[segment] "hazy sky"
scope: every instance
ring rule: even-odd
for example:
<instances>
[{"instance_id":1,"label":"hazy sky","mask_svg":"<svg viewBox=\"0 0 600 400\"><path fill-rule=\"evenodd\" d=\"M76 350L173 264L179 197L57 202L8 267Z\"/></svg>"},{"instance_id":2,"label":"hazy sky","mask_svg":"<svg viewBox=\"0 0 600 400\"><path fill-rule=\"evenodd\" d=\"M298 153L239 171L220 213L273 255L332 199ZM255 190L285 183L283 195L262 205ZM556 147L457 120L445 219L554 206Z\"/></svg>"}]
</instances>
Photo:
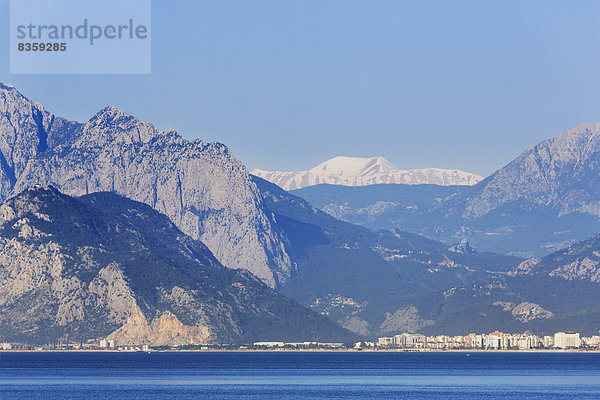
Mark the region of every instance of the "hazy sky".
<instances>
[{"instance_id":1,"label":"hazy sky","mask_svg":"<svg viewBox=\"0 0 600 400\"><path fill-rule=\"evenodd\" d=\"M589 122L600 122L600 1L372 1L330 0L298 1L207 1L157 0L152 2L152 75L142 76L45 76L9 75L9 0L0 0L0 81L11 83L27 96L44 104L51 112L84 122L105 105L115 106L163 128L172 127L185 137L225 143L250 168L289 170L306 169L336 155L361 156L382 155L401 168L435 167L457 168L486 175L503 166L527 148L570 127Z\"/></svg>"}]
</instances>

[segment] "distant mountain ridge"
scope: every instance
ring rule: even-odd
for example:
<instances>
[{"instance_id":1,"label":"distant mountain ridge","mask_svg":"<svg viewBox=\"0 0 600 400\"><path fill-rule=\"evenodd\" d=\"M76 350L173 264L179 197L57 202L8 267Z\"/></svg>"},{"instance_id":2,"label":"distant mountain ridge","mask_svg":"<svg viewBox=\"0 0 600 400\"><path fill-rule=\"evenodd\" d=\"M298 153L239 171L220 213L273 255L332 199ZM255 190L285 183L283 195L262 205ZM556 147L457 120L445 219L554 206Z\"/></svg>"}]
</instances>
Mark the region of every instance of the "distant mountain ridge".
<instances>
[{"instance_id":1,"label":"distant mountain ridge","mask_svg":"<svg viewBox=\"0 0 600 400\"><path fill-rule=\"evenodd\" d=\"M276 184L286 190L300 189L309 186L321 184L329 184L349 186L361 186L379 184L406 184L415 185L422 184L451 185L473 185L482 180L482 176L458 170L431 168L404 170L399 169L386 159L382 157L361 158L339 156L326 161L307 171L288 172L270 171L255 169L251 173Z\"/></svg>"},{"instance_id":2,"label":"distant mountain ridge","mask_svg":"<svg viewBox=\"0 0 600 400\"><path fill-rule=\"evenodd\" d=\"M364 187L350 187L327 185L311 186L292 192L338 218L375 229L402 229L451 244L463 239L469 240L476 248L497 253L507 253L527 258L544 256L600 232L600 124L587 124L570 129L527 150L507 165L474 186L443 187L432 185L376 185Z\"/></svg>"}]
</instances>

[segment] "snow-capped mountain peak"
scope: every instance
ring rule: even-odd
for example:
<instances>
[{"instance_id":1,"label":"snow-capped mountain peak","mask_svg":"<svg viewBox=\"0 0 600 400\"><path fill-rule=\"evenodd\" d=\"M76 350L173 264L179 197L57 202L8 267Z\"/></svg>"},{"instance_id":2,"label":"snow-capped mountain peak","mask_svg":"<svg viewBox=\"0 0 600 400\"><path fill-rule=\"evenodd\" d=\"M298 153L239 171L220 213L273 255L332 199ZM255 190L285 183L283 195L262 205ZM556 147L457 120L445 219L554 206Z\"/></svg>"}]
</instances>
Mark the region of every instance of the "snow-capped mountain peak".
<instances>
[{"instance_id":1,"label":"snow-capped mountain peak","mask_svg":"<svg viewBox=\"0 0 600 400\"><path fill-rule=\"evenodd\" d=\"M362 186L376 184L426 184L449 185L474 185L483 179L481 176L463 171L432 168L405 170L398 169L395 165L383 157L375 157L365 158L338 156L326 161L307 171L295 171L291 172L269 171L258 169L252 170L253 174L276 184L286 190L292 190L319 184L332 184L348 186Z\"/></svg>"},{"instance_id":2,"label":"snow-capped mountain peak","mask_svg":"<svg viewBox=\"0 0 600 400\"><path fill-rule=\"evenodd\" d=\"M324 162L308 171L317 174L322 173L330 175L335 175L351 177L356 176L366 176L378 173L386 173L399 169L389 161L383 157L375 157L365 158L338 156Z\"/></svg>"}]
</instances>

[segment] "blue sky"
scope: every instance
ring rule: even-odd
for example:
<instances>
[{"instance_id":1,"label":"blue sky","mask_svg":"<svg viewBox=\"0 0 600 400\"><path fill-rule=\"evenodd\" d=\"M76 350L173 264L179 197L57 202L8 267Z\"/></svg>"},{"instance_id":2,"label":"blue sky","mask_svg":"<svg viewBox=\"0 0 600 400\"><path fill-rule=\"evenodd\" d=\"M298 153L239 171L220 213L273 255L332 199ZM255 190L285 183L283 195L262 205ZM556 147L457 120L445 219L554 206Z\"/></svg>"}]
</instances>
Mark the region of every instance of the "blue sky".
<instances>
[{"instance_id":1,"label":"blue sky","mask_svg":"<svg viewBox=\"0 0 600 400\"><path fill-rule=\"evenodd\" d=\"M578 124L600 121L600 1L354 1L350 0L278 1L152 1L152 75L75 76L9 75L9 0L0 0L0 55L0 80L14 85L27 96L44 104L48 110L75 120L85 121L106 104L115 106L163 128L172 127L185 137L225 143L250 168L289 170L307 169L335 155L362 156L382 155L401 168L437 167L457 168L486 175L503 166L527 148Z\"/></svg>"}]
</instances>

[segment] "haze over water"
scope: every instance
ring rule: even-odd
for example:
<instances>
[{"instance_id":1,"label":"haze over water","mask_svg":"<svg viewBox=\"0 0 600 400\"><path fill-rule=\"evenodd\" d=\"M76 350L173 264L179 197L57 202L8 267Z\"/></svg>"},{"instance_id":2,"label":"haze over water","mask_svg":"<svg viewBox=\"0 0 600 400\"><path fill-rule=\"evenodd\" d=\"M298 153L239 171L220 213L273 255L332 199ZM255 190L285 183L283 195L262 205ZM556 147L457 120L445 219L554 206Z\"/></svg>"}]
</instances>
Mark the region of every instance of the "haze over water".
<instances>
[{"instance_id":1,"label":"haze over water","mask_svg":"<svg viewBox=\"0 0 600 400\"><path fill-rule=\"evenodd\" d=\"M0 391L4 398L17 399L102 398L119 399L195 399L199 398L222 399L440 399L597 399L600 395L600 353L403 353L385 352L375 353L303 352L243 352L237 353L215 352L171 353L0 353Z\"/></svg>"}]
</instances>

